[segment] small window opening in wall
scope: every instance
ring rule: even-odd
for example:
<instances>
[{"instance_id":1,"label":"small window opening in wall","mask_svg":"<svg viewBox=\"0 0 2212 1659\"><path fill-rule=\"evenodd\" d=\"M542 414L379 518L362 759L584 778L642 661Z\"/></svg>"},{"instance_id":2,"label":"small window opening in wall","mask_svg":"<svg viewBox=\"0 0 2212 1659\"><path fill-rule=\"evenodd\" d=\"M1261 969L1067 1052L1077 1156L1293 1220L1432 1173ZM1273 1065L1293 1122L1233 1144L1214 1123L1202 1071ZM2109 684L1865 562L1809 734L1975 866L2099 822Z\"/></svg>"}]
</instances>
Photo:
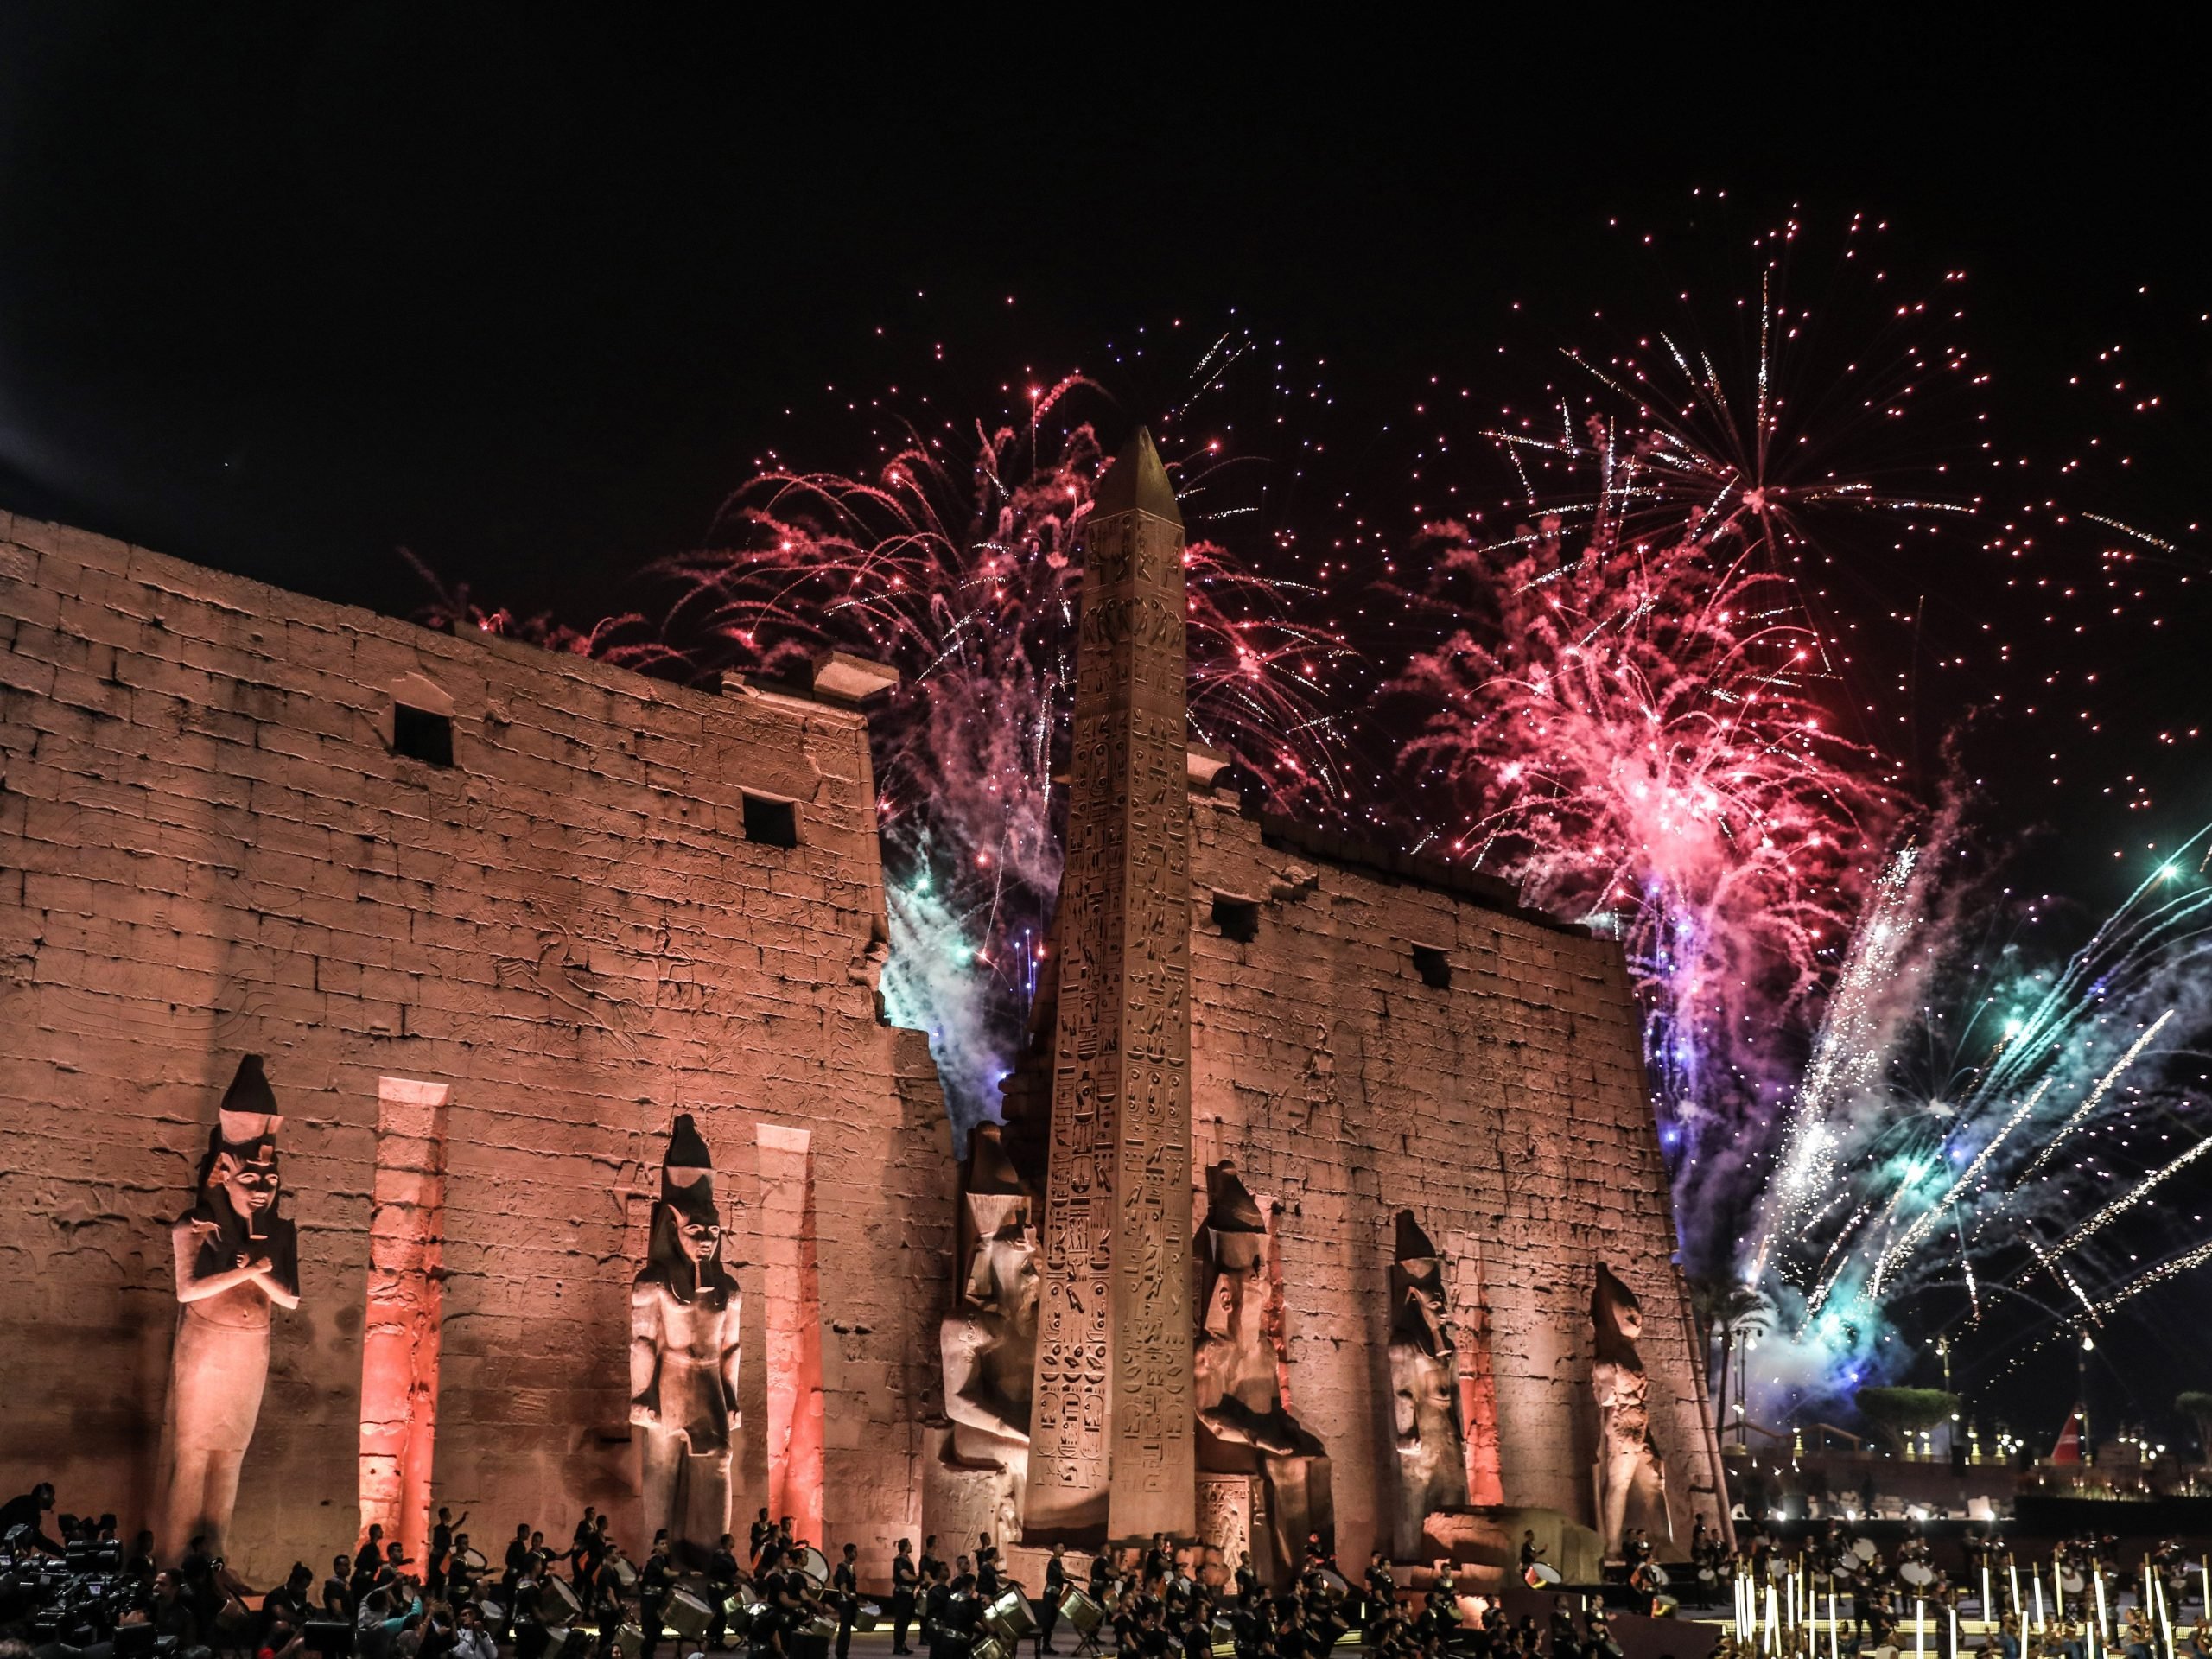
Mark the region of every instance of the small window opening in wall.
<instances>
[{"instance_id":1,"label":"small window opening in wall","mask_svg":"<svg viewBox=\"0 0 2212 1659\"><path fill-rule=\"evenodd\" d=\"M793 802L747 793L742 795L744 830L747 840L784 848L795 847L798 842L796 805Z\"/></svg>"},{"instance_id":2,"label":"small window opening in wall","mask_svg":"<svg viewBox=\"0 0 2212 1659\"><path fill-rule=\"evenodd\" d=\"M1259 906L1256 902L1239 899L1217 893L1212 899L1212 918L1220 934L1242 944L1255 941L1259 927Z\"/></svg>"},{"instance_id":3,"label":"small window opening in wall","mask_svg":"<svg viewBox=\"0 0 2212 1659\"><path fill-rule=\"evenodd\" d=\"M1451 966L1444 950L1434 947L1414 945L1411 950L1414 968L1424 983L1431 988L1450 989L1452 979Z\"/></svg>"},{"instance_id":4,"label":"small window opening in wall","mask_svg":"<svg viewBox=\"0 0 2212 1659\"><path fill-rule=\"evenodd\" d=\"M400 702L393 706L393 752L440 767L452 767L454 761L452 719L448 715L430 711Z\"/></svg>"}]
</instances>

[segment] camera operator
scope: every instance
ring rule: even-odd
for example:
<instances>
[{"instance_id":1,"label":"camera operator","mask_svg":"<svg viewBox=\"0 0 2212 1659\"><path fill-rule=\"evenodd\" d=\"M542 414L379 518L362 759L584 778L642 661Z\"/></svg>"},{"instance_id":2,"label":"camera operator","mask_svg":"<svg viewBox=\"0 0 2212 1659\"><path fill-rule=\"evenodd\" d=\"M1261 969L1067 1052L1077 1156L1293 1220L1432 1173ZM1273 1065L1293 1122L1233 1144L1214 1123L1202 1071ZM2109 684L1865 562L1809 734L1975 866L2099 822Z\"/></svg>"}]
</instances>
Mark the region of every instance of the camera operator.
<instances>
[{"instance_id":1,"label":"camera operator","mask_svg":"<svg viewBox=\"0 0 2212 1659\"><path fill-rule=\"evenodd\" d=\"M40 1482L29 1492L16 1497L0 1507L0 1541L6 1541L18 1526L29 1529L15 1545L18 1552L33 1548L58 1558L65 1554L62 1545L43 1531L44 1516L54 1507L55 1488L51 1482Z\"/></svg>"}]
</instances>

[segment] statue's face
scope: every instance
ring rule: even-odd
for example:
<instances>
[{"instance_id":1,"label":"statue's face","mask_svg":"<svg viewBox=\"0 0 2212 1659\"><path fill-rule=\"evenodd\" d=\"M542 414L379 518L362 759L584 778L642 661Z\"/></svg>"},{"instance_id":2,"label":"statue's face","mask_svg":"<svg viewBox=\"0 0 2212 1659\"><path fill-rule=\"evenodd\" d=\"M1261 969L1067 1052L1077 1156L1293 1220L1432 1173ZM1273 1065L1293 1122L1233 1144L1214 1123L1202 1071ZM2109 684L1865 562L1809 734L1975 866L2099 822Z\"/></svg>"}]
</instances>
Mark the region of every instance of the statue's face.
<instances>
[{"instance_id":1,"label":"statue's face","mask_svg":"<svg viewBox=\"0 0 2212 1659\"><path fill-rule=\"evenodd\" d=\"M687 1260L696 1268L714 1260L718 1251L721 1230L715 1222L679 1215L677 1230L677 1243Z\"/></svg>"},{"instance_id":2,"label":"statue's face","mask_svg":"<svg viewBox=\"0 0 2212 1659\"><path fill-rule=\"evenodd\" d=\"M1623 1336L1633 1344L1641 1336L1642 1320L1640 1306L1631 1302L1618 1306L1615 1312L1616 1321Z\"/></svg>"},{"instance_id":3,"label":"statue's face","mask_svg":"<svg viewBox=\"0 0 2212 1659\"><path fill-rule=\"evenodd\" d=\"M1038 1246L1033 1234L1026 1230L982 1241L981 1247L988 1264L993 1303L1021 1332L1034 1329L1040 1297L1040 1277L1037 1263Z\"/></svg>"},{"instance_id":4,"label":"statue's face","mask_svg":"<svg viewBox=\"0 0 2212 1659\"><path fill-rule=\"evenodd\" d=\"M249 1221L274 1204L281 1185L274 1151L263 1148L248 1159L227 1150L219 1154L211 1174L211 1184L222 1189L239 1218Z\"/></svg>"},{"instance_id":5,"label":"statue's face","mask_svg":"<svg viewBox=\"0 0 2212 1659\"><path fill-rule=\"evenodd\" d=\"M1408 1298L1416 1319L1427 1328L1440 1346L1448 1346L1446 1297L1440 1280L1432 1274L1412 1276L1407 1286Z\"/></svg>"}]
</instances>

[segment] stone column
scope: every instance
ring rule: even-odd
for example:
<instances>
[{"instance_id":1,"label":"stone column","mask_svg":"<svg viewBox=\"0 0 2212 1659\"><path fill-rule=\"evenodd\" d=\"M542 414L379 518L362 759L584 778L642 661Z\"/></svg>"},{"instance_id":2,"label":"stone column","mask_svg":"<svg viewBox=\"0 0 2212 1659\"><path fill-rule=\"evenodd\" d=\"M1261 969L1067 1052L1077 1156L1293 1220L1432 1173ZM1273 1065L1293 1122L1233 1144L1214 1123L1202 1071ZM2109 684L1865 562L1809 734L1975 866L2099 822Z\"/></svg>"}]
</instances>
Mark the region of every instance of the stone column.
<instances>
[{"instance_id":1,"label":"stone column","mask_svg":"<svg viewBox=\"0 0 2212 1659\"><path fill-rule=\"evenodd\" d=\"M1185 538L1172 487L1147 433L1140 430L1102 480L1087 523L1066 852L1057 924L1060 965L1046 1177L1043 1280L1025 1535L1090 1544L1142 1539L1156 1529L1189 1537L1196 1525L1190 1255L1189 817L1187 803Z\"/></svg>"},{"instance_id":2,"label":"stone column","mask_svg":"<svg viewBox=\"0 0 2212 1659\"><path fill-rule=\"evenodd\" d=\"M442 1330L442 1238L448 1085L387 1077L381 1078L362 1361L359 1491L361 1527L378 1522L416 1563L428 1563Z\"/></svg>"}]
</instances>

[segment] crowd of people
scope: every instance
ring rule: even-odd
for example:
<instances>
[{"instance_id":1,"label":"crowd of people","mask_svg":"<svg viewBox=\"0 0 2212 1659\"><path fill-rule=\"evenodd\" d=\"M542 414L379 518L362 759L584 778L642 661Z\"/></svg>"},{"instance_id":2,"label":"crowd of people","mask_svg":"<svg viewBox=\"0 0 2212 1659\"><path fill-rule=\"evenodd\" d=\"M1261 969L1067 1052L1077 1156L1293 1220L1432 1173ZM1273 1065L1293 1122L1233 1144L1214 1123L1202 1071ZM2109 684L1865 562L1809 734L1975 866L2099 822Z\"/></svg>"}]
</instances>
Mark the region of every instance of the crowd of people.
<instances>
[{"instance_id":1,"label":"crowd of people","mask_svg":"<svg viewBox=\"0 0 2212 1659\"><path fill-rule=\"evenodd\" d=\"M988 1534L963 1553L899 1539L883 1605L862 1596L852 1543L833 1561L762 1509L741 1554L729 1534L703 1559L678 1563L665 1532L633 1563L591 1508L557 1548L529 1523L517 1526L496 1567L472 1544L467 1516L442 1508L419 1562L375 1524L323 1574L296 1562L283 1583L258 1596L199 1537L164 1567L149 1532L122 1546L112 1518L54 1517L53 1486L43 1484L0 1507L0 1552L15 1563L0 1600L0 1659L127 1659L229 1653L267 1659L653 1659L664 1646L680 1656L741 1647L754 1659L848 1659L855 1631L887 1626L893 1655L942 1659L1018 1659L1027 1643L1044 1659L1065 1630L1077 1659L1208 1659L1225 1646L1239 1659L1319 1659L1353 1637L1373 1659L1623 1659L1604 1607L1579 1597L1555 1597L1549 1613L1510 1618L1496 1598L1464 1601L1449 1575L1403 1587L1379 1551L1354 1586L1316 1535L1285 1589L1272 1588L1248 1554L1228 1573L1194 1573L1162 1535L1143 1550L1097 1554L1077 1573L1064 1548L1052 1549L1036 1586L1014 1583ZM2163 1659L2169 1630L2176 1656L2212 1659L2212 1646L2177 1625L2191 1560L2173 1541L2130 1561L2110 1537L2067 1540L2050 1565L2050 1608L2012 1606L2019 1576L2003 1538L1970 1529L1955 1576L1914 1529L1885 1554L1838 1521L1814 1539L1789 1546L1754 1524L1731 1544L1698 1517L1683 1600L1713 1604L1739 1575L1760 1586L1794 1573L1821 1588L1776 1649L1961 1659L1960 1646L2005 1659ZM1638 1611L1665 1610L1669 1583L1647 1535L1630 1533L1618 1573ZM1520 1546L1520 1577L1533 1588L1558 1582L1531 1531ZM1745 1659L1732 1632L1713 1647L1717 1659ZM2093 1641L2089 1622L2103 1613L2107 1637Z\"/></svg>"}]
</instances>

